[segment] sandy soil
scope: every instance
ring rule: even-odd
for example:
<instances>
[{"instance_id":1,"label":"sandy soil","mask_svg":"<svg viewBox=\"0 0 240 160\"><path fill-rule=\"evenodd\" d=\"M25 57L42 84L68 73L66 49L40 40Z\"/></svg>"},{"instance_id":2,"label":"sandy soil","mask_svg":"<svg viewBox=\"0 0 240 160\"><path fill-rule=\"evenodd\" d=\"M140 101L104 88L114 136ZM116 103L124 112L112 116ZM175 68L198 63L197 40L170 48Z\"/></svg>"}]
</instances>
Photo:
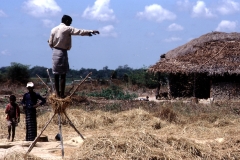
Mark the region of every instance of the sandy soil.
<instances>
[{"instance_id":1,"label":"sandy soil","mask_svg":"<svg viewBox=\"0 0 240 160\"><path fill-rule=\"evenodd\" d=\"M62 155L61 145L60 141L56 141L52 139L50 139L49 142L37 142L35 146L30 153L31 154L37 157L48 160L51 159L60 159L62 158L61 154ZM2 159L7 155L13 152L23 153L23 154L27 153L28 149L32 142L23 141L19 141L9 142L5 139L1 139L0 148L0 159ZM75 150L73 149L80 146L78 145L81 145L83 141L81 137L77 136L79 137L74 137L63 141L64 151L65 155L64 158L69 158L67 157L71 154L71 150Z\"/></svg>"}]
</instances>

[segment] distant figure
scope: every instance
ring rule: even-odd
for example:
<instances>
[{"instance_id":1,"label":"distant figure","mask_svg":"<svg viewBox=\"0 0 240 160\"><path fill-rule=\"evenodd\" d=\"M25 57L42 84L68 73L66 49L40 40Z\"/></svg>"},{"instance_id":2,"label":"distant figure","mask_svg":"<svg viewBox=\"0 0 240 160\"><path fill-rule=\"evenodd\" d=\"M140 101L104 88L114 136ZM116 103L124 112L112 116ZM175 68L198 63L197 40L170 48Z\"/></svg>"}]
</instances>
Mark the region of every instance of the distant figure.
<instances>
[{"instance_id":1,"label":"distant figure","mask_svg":"<svg viewBox=\"0 0 240 160\"><path fill-rule=\"evenodd\" d=\"M16 97L13 95L12 94L9 98L9 102L11 102L6 106L5 113L7 114L7 118L5 119L7 119L8 129L8 135L7 139L10 140L11 134L11 130L12 132L12 140L10 141L14 141L15 133L15 129L18 124L20 121L20 109L17 103L16 102Z\"/></svg>"},{"instance_id":2,"label":"distant figure","mask_svg":"<svg viewBox=\"0 0 240 160\"><path fill-rule=\"evenodd\" d=\"M34 141L34 140L37 135L37 125L36 108L39 106L41 106L46 103L45 97L44 99L39 93L34 92L34 85L32 82L28 82L26 88L27 86L28 91L29 92L25 93L22 100L22 104L23 104L26 116L26 141ZM39 99L42 102L38 102Z\"/></svg>"},{"instance_id":3,"label":"distant figure","mask_svg":"<svg viewBox=\"0 0 240 160\"><path fill-rule=\"evenodd\" d=\"M53 28L51 31L50 37L48 41L49 45L52 49L53 50L52 59L52 69L54 76L56 93L58 97L64 98L65 97L64 92L65 92L66 78L66 73L67 73L69 69L68 54L67 50L70 50L72 46L71 41L71 36L73 35L86 36L90 36L94 35L99 34L99 31L95 30L88 30L78 29L70 26L72 22L72 18L68 15L64 15L62 18L61 22L63 22L61 24ZM59 85L59 76L61 76L61 83L60 81L61 87L61 92L60 94ZM89 46L94 47L94 43L92 46L92 44Z\"/></svg>"},{"instance_id":4,"label":"distant figure","mask_svg":"<svg viewBox=\"0 0 240 160\"><path fill-rule=\"evenodd\" d=\"M146 98L141 98L138 100L143 101L149 101L149 97L147 95Z\"/></svg>"}]
</instances>

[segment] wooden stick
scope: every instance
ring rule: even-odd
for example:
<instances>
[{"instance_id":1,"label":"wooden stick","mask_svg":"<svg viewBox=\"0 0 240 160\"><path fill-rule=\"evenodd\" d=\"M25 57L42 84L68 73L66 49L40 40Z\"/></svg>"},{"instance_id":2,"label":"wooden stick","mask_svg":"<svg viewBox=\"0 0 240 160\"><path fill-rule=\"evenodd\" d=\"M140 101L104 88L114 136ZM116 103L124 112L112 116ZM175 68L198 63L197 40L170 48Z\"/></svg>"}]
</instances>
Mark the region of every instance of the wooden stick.
<instances>
[{"instance_id":1,"label":"wooden stick","mask_svg":"<svg viewBox=\"0 0 240 160\"><path fill-rule=\"evenodd\" d=\"M85 139L82 135L77 129L71 121L67 115L65 111L64 114L68 120L70 124L71 128L72 126L73 128L79 135L83 140Z\"/></svg>"},{"instance_id":2,"label":"wooden stick","mask_svg":"<svg viewBox=\"0 0 240 160\"><path fill-rule=\"evenodd\" d=\"M49 72L48 68L47 71L51 84L53 93L54 92L55 92L53 85L52 79L49 73Z\"/></svg>"},{"instance_id":3,"label":"wooden stick","mask_svg":"<svg viewBox=\"0 0 240 160\"><path fill-rule=\"evenodd\" d=\"M42 134L44 130L45 130L52 120L56 113L54 113L54 114L44 127L40 133L35 139L29 147L27 153L26 151L25 157L29 152L30 154L30 152L33 148L35 144L36 144L38 139Z\"/></svg>"},{"instance_id":4,"label":"wooden stick","mask_svg":"<svg viewBox=\"0 0 240 160\"><path fill-rule=\"evenodd\" d=\"M62 135L61 122L61 116L59 112L58 112L59 126L59 131L61 143L62 159L63 157L64 159L64 152L63 139Z\"/></svg>"},{"instance_id":5,"label":"wooden stick","mask_svg":"<svg viewBox=\"0 0 240 160\"><path fill-rule=\"evenodd\" d=\"M49 90L51 91L51 88L39 77L36 73L37 76L41 81L48 89Z\"/></svg>"},{"instance_id":6,"label":"wooden stick","mask_svg":"<svg viewBox=\"0 0 240 160\"><path fill-rule=\"evenodd\" d=\"M78 85L71 95L70 94L70 98L76 91L83 82L93 73L91 71Z\"/></svg>"}]
</instances>

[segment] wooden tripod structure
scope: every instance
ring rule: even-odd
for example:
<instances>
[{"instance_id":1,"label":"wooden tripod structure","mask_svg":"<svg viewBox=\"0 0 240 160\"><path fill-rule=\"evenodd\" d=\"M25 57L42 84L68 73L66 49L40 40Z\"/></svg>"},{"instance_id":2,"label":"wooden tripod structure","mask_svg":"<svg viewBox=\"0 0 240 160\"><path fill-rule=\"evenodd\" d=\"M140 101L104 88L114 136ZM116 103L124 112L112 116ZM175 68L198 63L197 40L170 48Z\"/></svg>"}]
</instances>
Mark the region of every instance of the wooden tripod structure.
<instances>
[{"instance_id":1,"label":"wooden tripod structure","mask_svg":"<svg viewBox=\"0 0 240 160\"><path fill-rule=\"evenodd\" d=\"M62 134L62 124L61 126L62 119L61 114L64 114L67 119L68 120L71 127L77 132L80 137L84 140L84 137L82 135L77 129L71 121L68 116L66 112L66 108L59 106L59 107L54 109L54 113L53 115L43 128L40 133L35 139L29 147L27 152L25 153L25 157L29 154L34 147L37 142L39 138L50 123L56 114L57 116L58 114L59 127L59 131L61 143L62 157L63 159L64 157L64 150ZM76 92L79 87L92 73L91 71L78 85L75 89L70 95L63 99L55 98L56 101L64 101L66 99L70 100L71 96ZM49 76L50 82L51 80L52 90L46 85L41 78L37 75L41 81L42 81L45 86L47 86L48 90L50 90L55 93L51 77L47 68L47 72Z\"/></svg>"}]
</instances>

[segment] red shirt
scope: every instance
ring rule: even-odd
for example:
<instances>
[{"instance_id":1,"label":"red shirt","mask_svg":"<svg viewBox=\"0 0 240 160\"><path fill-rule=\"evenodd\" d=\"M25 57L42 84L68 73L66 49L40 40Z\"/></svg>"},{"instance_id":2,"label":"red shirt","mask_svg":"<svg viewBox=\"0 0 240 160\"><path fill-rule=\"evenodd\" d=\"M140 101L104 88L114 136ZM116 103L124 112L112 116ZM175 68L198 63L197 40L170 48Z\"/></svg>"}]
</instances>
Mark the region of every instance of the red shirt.
<instances>
[{"instance_id":1,"label":"red shirt","mask_svg":"<svg viewBox=\"0 0 240 160\"><path fill-rule=\"evenodd\" d=\"M13 119L11 118L17 118L15 119L20 118L20 109L18 105L19 104L14 103L13 107L10 103L8 104L7 104L5 112L7 115L6 119L9 120Z\"/></svg>"}]
</instances>

